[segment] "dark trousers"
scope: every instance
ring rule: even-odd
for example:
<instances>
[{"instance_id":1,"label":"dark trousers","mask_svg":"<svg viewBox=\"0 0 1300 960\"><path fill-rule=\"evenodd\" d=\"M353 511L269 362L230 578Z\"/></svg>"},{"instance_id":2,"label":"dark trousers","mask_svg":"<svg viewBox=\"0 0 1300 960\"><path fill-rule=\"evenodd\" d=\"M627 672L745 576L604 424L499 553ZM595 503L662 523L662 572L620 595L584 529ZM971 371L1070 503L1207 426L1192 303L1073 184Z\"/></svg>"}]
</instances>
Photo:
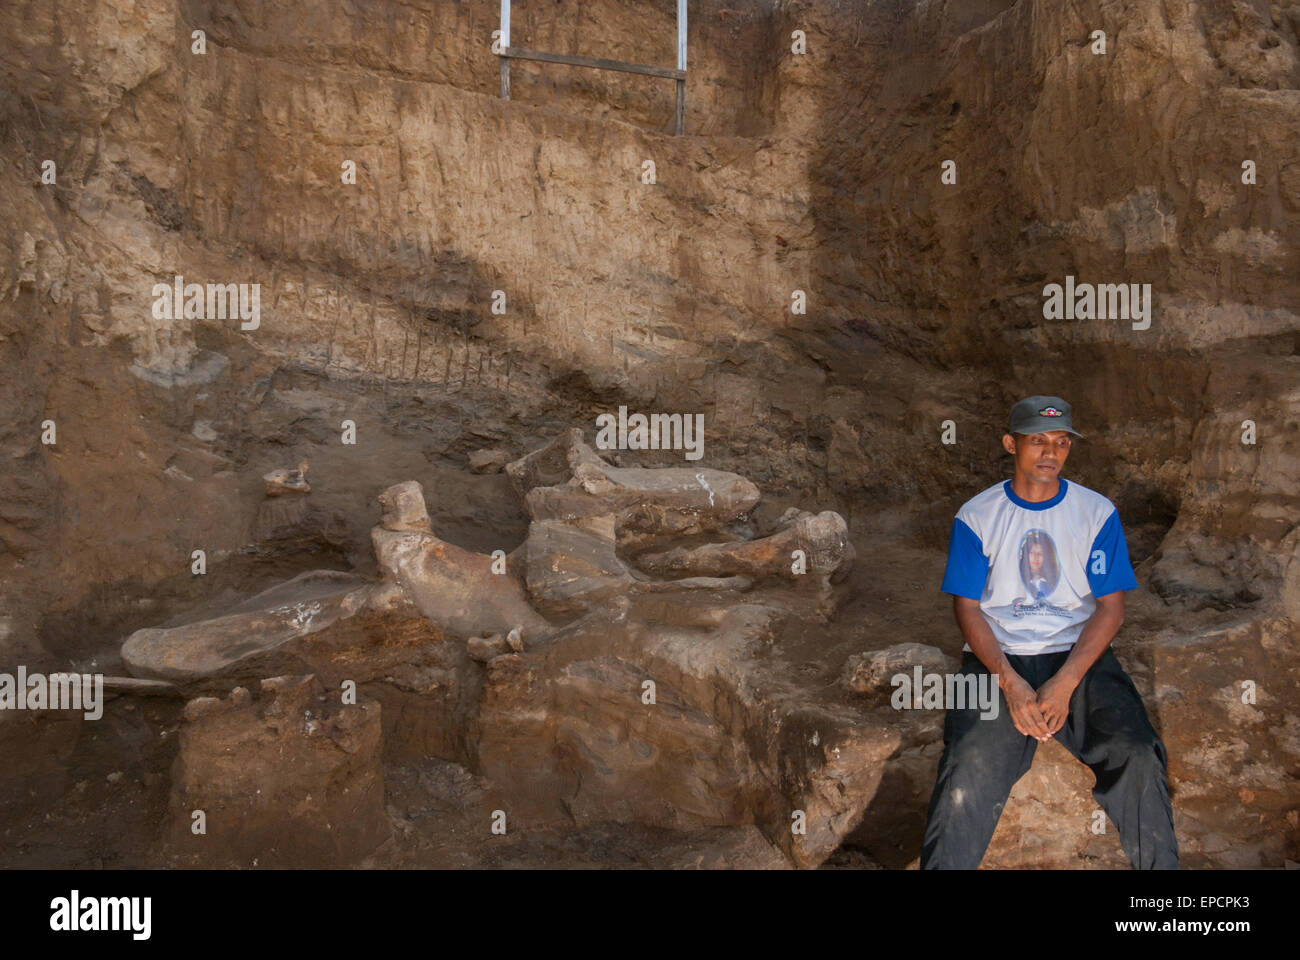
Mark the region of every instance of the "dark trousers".
<instances>
[{"instance_id":1,"label":"dark trousers","mask_svg":"<svg viewBox=\"0 0 1300 960\"><path fill-rule=\"evenodd\" d=\"M1178 869L1178 854L1166 777L1166 749L1149 721L1137 688L1108 648L1084 677L1072 695L1068 716L1055 738L1095 773L1094 797L1118 830L1122 847L1136 869ZM975 869L981 862L1013 785L1030 769L1038 741L1017 731L999 688L997 718L982 719L978 705L947 711L944 730L945 747L930 804L920 865L922 869ZM1033 656L1007 656L1012 668L1034 688L1039 689L1067 660L1069 651ZM960 673L988 674L982 662L970 651L964 653Z\"/></svg>"}]
</instances>

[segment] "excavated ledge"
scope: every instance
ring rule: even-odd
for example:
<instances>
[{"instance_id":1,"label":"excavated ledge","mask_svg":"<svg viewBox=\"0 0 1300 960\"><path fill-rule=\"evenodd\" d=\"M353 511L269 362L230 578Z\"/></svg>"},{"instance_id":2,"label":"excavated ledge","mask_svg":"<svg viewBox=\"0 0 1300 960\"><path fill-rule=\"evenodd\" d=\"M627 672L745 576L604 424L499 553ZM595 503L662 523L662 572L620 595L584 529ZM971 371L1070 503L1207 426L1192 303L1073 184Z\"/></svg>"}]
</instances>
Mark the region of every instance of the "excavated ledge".
<instances>
[{"instance_id":1,"label":"excavated ledge","mask_svg":"<svg viewBox=\"0 0 1300 960\"><path fill-rule=\"evenodd\" d=\"M209 792L252 825L272 821L220 791L215 743L182 715L191 700L255 695L231 720L258 750L301 749L322 785L376 780L265 717L262 680L314 675L331 711L374 710L385 823L332 848L320 834L347 805L290 810L315 858L358 865L912 866L940 748L942 714L891 709L879 666L951 662L962 644L939 586L953 512L1007 472L998 440L1009 404L1038 391L1074 402L1084 435L1067 472L1118 505L1138 578L1116 646L1170 752L1169 780L1184 867L1277 867L1300 860L1296 668L1300 618L1300 350L1296 341L1300 23L1294 4L1167 0L1078 7L1053 0L692 1L685 137L671 136L675 86L658 79L515 62L512 100L499 99L494 5L445 0L351 4L139 1L125 17L110 0L0 5L0 223L0 648L6 665L106 672L104 715L0 712L0 821L6 866L156 866L193 857L174 805ZM1047 744L1008 802L985 862L991 867L1124 867L1113 830L1098 834L1088 773ZM650 62L671 58L672 4L592 0L579 21L551 2L515 4L515 43ZM620 409L703 417L703 457L683 472L680 450L593 451L571 432ZM260 285L261 325L153 311L150 290L175 278ZM1048 319L1042 291L1065 281L1151 286L1149 328L1118 318ZM177 762L207 773L175 795ZM264 863L257 841L229 862ZM190 53L192 30L206 30L207 54Z\"/></svg>"},{"instance_id":2,"label":"excavated ledge","mask_svg":"<svg viewBox=\"0 0 1300 960\"><path fill-rule=\"evenodd\" d=\"M534 519L515 566L447 544L433 533L419 483L397 483L379 497L385 515L371 535L382 580L370 583L328 571L306 573L266 590L220 617L185 625L136 631L123 645L123 661L134 675L198 691L233 690L236 722L259 744L251 760L263 795L255 811L224 812L244 839L232 857L247 860L278 815L338 857L368 855L383 837L367 826L346 842L324 834L327 812L299 801L303 766L284 767L281 787L275 764L256 761L284 738L280 707L252 710L245 689L266 676L303 672L340 719L364 710L375 762L437 758L461 764L491 784L490 795L522 829L582 827L607 821L680 831L756 826L772 849L765 862L815 867L834 851L871 801L885 759L899 746L896 733L825 697L816 685L791 684L767 657L777 622L824 622L835 576L851 557L843 518L787 511L770 536L675 552L670 544L742 521L758 502L758 490L737 475L677 468L621 470L603 461L573 430L536 453L506 466ZM172 807L200 804L205 790L215 790L226 741L193 723L224 702L204 695L186 707ZM316 800L328 807L343 792L374 794L374 771L366 766L364 785L349 785L351 773L321 770ZM642 570L617 557L622 539L670 547ZM224 809L236 805L238 782L211 801ZM581 505L556 515L556 503Z\"/></svg>"}]
</instances>

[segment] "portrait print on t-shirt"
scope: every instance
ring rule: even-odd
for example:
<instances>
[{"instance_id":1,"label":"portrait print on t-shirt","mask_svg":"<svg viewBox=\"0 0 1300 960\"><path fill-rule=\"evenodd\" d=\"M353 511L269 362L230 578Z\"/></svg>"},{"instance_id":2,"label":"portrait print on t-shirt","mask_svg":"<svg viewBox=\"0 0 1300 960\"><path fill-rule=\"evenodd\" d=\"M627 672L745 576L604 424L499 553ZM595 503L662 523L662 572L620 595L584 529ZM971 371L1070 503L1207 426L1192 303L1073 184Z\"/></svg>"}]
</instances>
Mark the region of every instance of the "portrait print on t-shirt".
<instances>
[{"instance_id":1,"label":"portrait print on t-shirt","mask_svg":"<svg viewBox=\"0 0 1300 960\"><path fill-rule=\"evenodd\" d=\"M1066 610L1047 602L1047 598L1054 592L1060 580L1061 570L1056 546L1048 531L1036 528L1026 532L1022 538L1019 547L1019 568L1021 581L1028 592L1028 596L1016 599L1013 605L1013 615L1017 617L1033 614L1049 614L1068 615Z\"/></svg>"},{"instance_id":2,"label":"portrait print on t-shirt","mask_svg":"<svg viewBox=\"0 0 1300 960\"><path fill-rule=\"evenodd\" d=\"M1047 532L1040 529L1031 529L1025 533L1019 546L1019 560L1021 580L1030 592L1030 600L1044 599L1053 592L1059 580L1059 563L1055 545Z\"/></svg>"}]
</instances>

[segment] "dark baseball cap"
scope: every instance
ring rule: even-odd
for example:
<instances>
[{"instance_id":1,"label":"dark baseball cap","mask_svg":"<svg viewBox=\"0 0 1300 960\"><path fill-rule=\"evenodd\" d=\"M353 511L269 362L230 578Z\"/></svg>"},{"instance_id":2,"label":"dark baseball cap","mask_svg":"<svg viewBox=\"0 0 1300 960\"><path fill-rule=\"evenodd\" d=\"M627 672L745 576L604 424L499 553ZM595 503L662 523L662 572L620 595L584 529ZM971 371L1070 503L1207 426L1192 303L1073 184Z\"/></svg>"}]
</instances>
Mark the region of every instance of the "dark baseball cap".
<instances>
[{"instance_id":1,"label":"dark baseball cap","mask_svg":"<svg viewBox=\"0 0 1300 960\"><path fill-rule=\"evenodd\" d=\"M1017 402L1012 408L1010 414L1008 432L1030 435L1058 430L1063 430L1082 438L1083 435L1074 430L1071 422L1072 410L1071 405L1059 397L1035 395Z\"/></svg>"}]
</instances>

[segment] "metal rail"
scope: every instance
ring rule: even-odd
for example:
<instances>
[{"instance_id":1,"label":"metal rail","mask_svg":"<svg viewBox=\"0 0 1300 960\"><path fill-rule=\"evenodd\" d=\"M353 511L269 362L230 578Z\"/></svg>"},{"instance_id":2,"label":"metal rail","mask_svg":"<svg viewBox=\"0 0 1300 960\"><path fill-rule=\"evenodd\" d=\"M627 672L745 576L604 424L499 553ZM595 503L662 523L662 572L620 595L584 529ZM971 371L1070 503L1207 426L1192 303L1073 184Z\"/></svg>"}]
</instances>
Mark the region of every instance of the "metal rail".
<instances>
[{"instance_id":1,"label":"metal rail","mask_svg":"<svg viewBox=\"0 0 1300 960\"><path fill-rule=\"evenodd\" d=\"M676 80L675 132L678 136L684 134L687 37L687 21L686 0L677 0L677 69L614 60L510 47L510 16L511 0L501 0L500 51L500 95L502 99L510 99L510 59L516 59L555 63L659 77Z\"/></svg>"}]
</instances>

